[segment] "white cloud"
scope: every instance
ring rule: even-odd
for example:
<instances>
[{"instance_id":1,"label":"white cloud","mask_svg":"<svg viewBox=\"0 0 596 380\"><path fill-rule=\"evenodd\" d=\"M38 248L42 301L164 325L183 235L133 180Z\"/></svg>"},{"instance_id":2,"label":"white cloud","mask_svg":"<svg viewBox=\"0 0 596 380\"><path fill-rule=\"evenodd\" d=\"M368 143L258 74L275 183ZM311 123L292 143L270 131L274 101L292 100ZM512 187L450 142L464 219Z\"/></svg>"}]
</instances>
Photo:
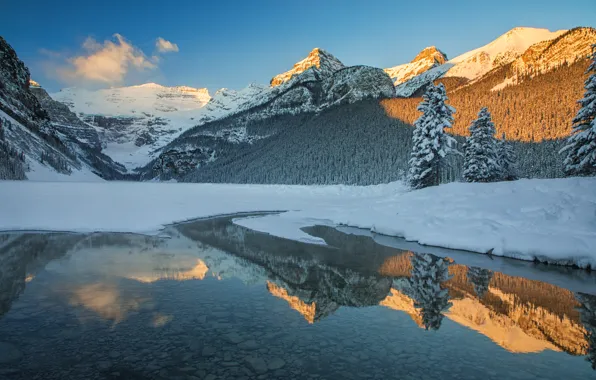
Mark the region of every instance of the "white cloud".
<instances>
[{"instance_id":1,"label":"white cloud","mask_svg":"<svg viewBox=\"0 0 596 380\"><path fill-rule=\"evenodd\" d=\"M101 43L90 37L86 39L82 46L84 53L67 59L56 66L56 71L61 79L68 83L91 83L112 85L121 84L129 73L156 69L159 60L157 56L147 57L142 50L132 44L119 34L113 34L114 39L105 41Z\"/></svg>"},{"instance_id":2,"label":"white cloud","mask_svg":"<svg viewBox=\"0 0 596 380\"><path fill-rule=\"evenodd\" d=\"M179 50L178 45L161 37L158 37L156 41L156 47L157 51L161 53L172 52L178 52Z\"/></svg>"}]
</instances>

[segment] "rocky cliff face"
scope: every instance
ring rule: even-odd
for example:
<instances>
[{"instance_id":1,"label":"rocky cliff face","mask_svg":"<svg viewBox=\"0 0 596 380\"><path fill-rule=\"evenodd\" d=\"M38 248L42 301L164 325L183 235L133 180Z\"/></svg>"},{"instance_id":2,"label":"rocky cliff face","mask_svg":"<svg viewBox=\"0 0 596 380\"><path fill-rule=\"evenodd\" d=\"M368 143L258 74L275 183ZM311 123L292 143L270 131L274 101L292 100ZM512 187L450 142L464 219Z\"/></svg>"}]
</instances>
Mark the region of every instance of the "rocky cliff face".
<instances>
[{"instance_id":1,"label":"rocky cliff face","mask_svg":"<svg viewBox=\"0 0 596 380\"><path fill-rule=\"evenodd\" d=\"M14 117L20 119L25 123L34 122L40 122L45 119L47 119L47 115L37 100L29 90L30 86L30 74L28 69L22 61L18 58L16 53L8 43L0 36L0 109Z\"/></svg>"},{"instance_id":2,"label":"rocky cliff face","mask_svg":"<svg viewBox=\"0 0 596 380\"><path fill-rule=\"evenodd\" d=\"M125 167L110 158L101 152L102 148L100 137L95 128L79 119L66 105L52 99L48 94L37 82L36 85L31 87L31 91L48 115L52 129L56 131L56 135L73 154L78 162L83 163L99 176L105 179L122 179L123 175L126 171Z\"/></svg>"},{"instance_id":3,"label":"rocky cliff face","mask_svg":"<svg viewBox=\"0 0 596 380\"><path fill-rule=\"evenodd\" d=\"M292 69L286 72L277 75L270 80L270 85L273 87L277 86L288 81L293 77L306 71L307 70L312 69L322 76L326 77L345 67L342 62L331 54L320 48L314 48L306 58L296 63Z\"/></svg>"},{"instance_id":4,"label":"rocky cliff face","mask_svg":"<svg viewBox=\"0 0 596 380\"><path fill-rule=\"evenodd\" d=\"M29 70L19 58L14 50L4 39L0 37L0 141L0 177L12 179L24 179L25 175L32 165L43 162L51 170L61 173L68 173L78 166L76 159L49 122L48 115L30 89L30 77ZM18 162L13 159L18 156Z\"/></svg>"},{"instance_id":5,"label":"rocky cliff face","mask_svg":"<svg viewBox=\"0 0 596 380\"><path fill-rule=\"evenodd\" d=\"M123 168L101 153L100 139L94 128L82 121L64 105L52 99L40 85L30 79L29 71L10 46L0 36L0 141L0 178L24 179L30 175L26 172L40 172L42 176L46 175L61 174L67 175L80 170L94 173L104 178L113 179L120 178L120 172ZM19 170L15 171L15 166L20 166Z\"/></svg>"},{"instance_id":6,"label":"rocky cliff face","mask_svg":"<svg viewBox=\"0 0 596 380\"><path fill-rule=\"evenodd\" d=\"M387 74L381 69L365 66L353 66L337 71L330 77L323 82L323 91L325 102L322 106L324 108L335 105L352 103L369 98L390 98L394 96L395 89L391 80Z\"/></svg>"},{"instance_id":7,"label":"rocky cliff face","mask_svg":"<svg viewBox=\"0 0 596 380\"><path fill-rule=\"evenodd\" d=\"M74 138L83 143L85 143L92 147L100 148L101 146L99 137L97 131L91 126L85 123L81 120L64 104L57 101L53 100L45 90L37 84L36 86L31 85L31 92L37 99L42 107L47 113L55 128L61 132Z\"/></svg>"}]
</instances>

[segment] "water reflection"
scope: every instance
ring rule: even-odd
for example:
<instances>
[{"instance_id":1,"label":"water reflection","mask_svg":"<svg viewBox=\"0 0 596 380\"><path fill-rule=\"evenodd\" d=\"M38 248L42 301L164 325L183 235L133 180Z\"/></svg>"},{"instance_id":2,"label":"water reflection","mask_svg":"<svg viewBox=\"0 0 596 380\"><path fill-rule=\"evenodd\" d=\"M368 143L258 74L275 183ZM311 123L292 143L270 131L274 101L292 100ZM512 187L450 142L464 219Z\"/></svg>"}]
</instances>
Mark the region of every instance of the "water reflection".
<instances>
[{"instance_id":1,"label":"water reflection","mask_svg":"<svg viewBox=\"0 0 596 380\"><path fill-rule=\"evenodd\" d=\"M580 320L585 329L585 337L587 342L585 348L587 357L585 359L591 363L592 368L596 370L596 296L582 293L577 293L576 297L580 304L578 309L580 314Z\"/></svg>"},{"instance_id":2,"label":"water reflection","mask_svg":"<svg viewBox=\"0 0 596 380\"><path fill-rule=\"evenodd\" d=\"M171 238L150 237L128 234L0 234L0 318L6 314L6 321L0 320L0 332L9 331L8 325L48 312L73 313L81 326L94 329L99 318L116 331L122 325L143 323L152 329L171 329L183 333L185 320L179 309L197 304L190 326L206 323L201 310L203 300L187 293L180 293L176 284L239 279L244 284L265 289L271 300L279 300L294 313L299 313L308 325L325 327L342 322L347 315L339 310L378 310L394 310L405 313L430 339L445 330L460 326L480 334L510 353L564 352L576 356L586 356L595 368L596 303L594 295L578 293L544 282L517 277L478 267L461 265L448 258L382 246L369 237L348 235L332 228L319 226L306 229L308 233L324 239L329 245L309 245L255 232L231 223L228 217L173 225L163 232ZM230 329L230 321L218 321L208 325L215 329ZM229 293L216 291L213 295L222 301L233 296ZM19 298L29 287L33 287L30 299L18 302ZM176 307L169 309L164 306L164 296L175 301ZM261 374L253 363L248 365L251 376ZM228 315L227 309L217 310L212 315ZM380 316L366 314L374 325ZM384 331L397 336L404 331ZM257 329L266 330L256 319ZM279 372L280 379L292 375ZM279 316L280 324L287 317ZM242 310L237 315L248 314Z\"/></svg>"}]
</instances>

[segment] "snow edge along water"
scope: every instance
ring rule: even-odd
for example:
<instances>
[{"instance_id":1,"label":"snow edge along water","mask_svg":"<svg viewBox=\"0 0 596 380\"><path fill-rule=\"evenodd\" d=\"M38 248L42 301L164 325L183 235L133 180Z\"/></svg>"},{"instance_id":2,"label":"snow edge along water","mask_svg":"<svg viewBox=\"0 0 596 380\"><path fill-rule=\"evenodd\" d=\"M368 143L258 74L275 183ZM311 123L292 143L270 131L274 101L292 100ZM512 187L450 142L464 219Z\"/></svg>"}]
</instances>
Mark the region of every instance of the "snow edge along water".
<instances>
[{"instance_id":1,"label":"snow edge along water","mask_svg":"<svg viewBox=\"0 0 596 380\"><path fill-rule=\"evenodd\" d=\"M142 233L159 231L169 224L226 214L290 211L257 218L235 218L236 223L258 231L307 243L322 244L322 241L303 232L302 227L320 224L335 226L345 225L364 229L385 235L396 236L425 245L477 252L495 248L495 254L530 261L538 261L596 269L596 178L536 179L486 184L455 183L409 192L402 183L358 187L340 186L235 185L229 184L178 184L115 182L81 183L0 182L0 230L33 230L87 232L106 231Z\"/></svg>"}]
</instances>

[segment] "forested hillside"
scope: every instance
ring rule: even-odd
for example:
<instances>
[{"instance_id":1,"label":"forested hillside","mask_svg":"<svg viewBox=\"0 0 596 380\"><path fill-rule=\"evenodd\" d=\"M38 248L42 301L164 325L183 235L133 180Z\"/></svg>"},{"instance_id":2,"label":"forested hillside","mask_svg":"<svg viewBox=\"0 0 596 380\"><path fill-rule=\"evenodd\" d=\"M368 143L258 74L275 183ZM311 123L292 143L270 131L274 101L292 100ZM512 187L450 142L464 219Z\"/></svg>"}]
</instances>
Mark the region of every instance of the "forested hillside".
<instances>
[{"instance_id":1,"label":"forested hillside","mask_svg":"<svg viewBox=\"0 0 596 380\"><path fill-rule=\"evenodd\" d=\"M468 128L482 107L488 107L495 123L498 137L505 132L508 139L523 141L538 141L565 138L571 131L571 120L578 109L577 100L582 97L584 90L585 73L590 60L583 59L573 64L561 66L547 73L534 76L530 81L518 76L519 84L502 87L514 74L511 64L500 68L488 74L479 81L466 85L465 80L457 78L447 78L436 80L435 83L444 83L448 91L449 103L458 110L454 115L455 121L452 132L457 135L468 135ZM383 100L381 104L389 116L400 119L408 123L413 123L420 115L416 108L422 98L395 98Z\"/></svg>"},{"instance_id":2,"label":"forested hillside","mask_svg":"<svg viewBox=\"0 0 596 380\"><path fill-rule=\"evenodd\" d=\"M213 154L214 159L190 170L160 172L153 170L156 160L149 164L143 171L143 178L175 179L192 182L272 183L285 184L350 184L369 185L402 179L406 171L411 148L412 127L396 118L388 116L382 104L386 101L366 100L354 104L335 107L318 114L285 115L263 120L243 120L238 116L207 124L200 131L196 130L181 137L174 148L180 149L186 146L201 146ZM558 153L562 145L560 141L549 141L538 144L519 142L513 144L519 160L519 172L522 177L562 177L562 159ZM244 127L249 135L274 135L247 143L217 142L212 138L198 133L206 133L205 129L222 130L235 125ZM461 178L461 160L457 157L452 168L443 178L443 182ZM464 139L458 137L460 149Z\"/></svg>"},{"instance_id":3,"label":"forested hillside","mask_svg":"<svg viewBox=\"0 0 596 380\"><path fill-rule=\"evenodd\" d=\"M24 156L19 152L13 148L7 143L1 119L0 120L0 180L21 180L26 178L25 173L25 167Z\"/></svg>"}]
</instances>

